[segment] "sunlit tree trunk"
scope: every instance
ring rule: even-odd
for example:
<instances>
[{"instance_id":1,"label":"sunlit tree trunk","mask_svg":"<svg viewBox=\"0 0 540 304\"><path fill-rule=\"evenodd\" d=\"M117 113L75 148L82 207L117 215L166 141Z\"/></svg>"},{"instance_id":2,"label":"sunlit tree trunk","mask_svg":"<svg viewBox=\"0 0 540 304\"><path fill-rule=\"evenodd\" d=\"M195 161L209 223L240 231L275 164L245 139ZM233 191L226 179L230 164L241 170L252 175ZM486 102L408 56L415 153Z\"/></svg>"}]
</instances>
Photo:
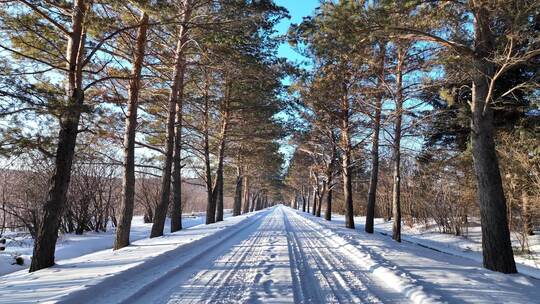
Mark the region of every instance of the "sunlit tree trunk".
<instances>
[{"instance_id":1,"label":"sunlit tree trunk","mask_svg":"<svg viewBox=\"0 0 540 304\"><path fill-rule=\"evenodd\" d=\"M250 195L249 186L249 178L246 174L243 179L244 181L243 192L244 190L243 199L243 203L242 214L245 214L249 212L249 199Z\"/></svg>"},{"instance_id":2,"label":"sunlit tree trunk","mask_svg":"<svg viewBox=\"0 0 540 304\"><path fill-rule=\"evenodd\" d=\"M326 202L325 220L326 220L330 221L332 217L332 207L333 193L333 189L331 188L330 187L327 193Z\"/></svg>"},{"instance_id":3,"label":"sunlit tree trunk","mask_svg":"<svg viewBox=\"0 0 540 304\"><path fill-rule=\"evenodd\" d=\"M54 172L50 180L49 192L43 208L43 214L37 230L34 246L30 272L36 271L54 265L54 256L61 216L65 208L66 202L66 196L70 182L72 164L73 162L80 118L84 101L83 76L83 62L85 51L86 36L84 22L89 3L84 0L75 0L73 4L71 20L71 30L67 36L67 46L66 53L67 65L66 94L67 104L66 109L60 118L60 128L57 145Z\"/></svg>"},{"instance_id":4,"label":"sunlit tree trunk","mask_svg":"<svg viewBox=\"0 0 540 304\"><path fill-rule=\"evenodd\" d=\"M531 211L531 204L529 196L527 192L526 191L522 193L522 208L523 226L523 230L525 234L530 236L534 235L532 220Z\"/></svg>"},{"instance_id":5,"label":"sunlit tree trunk","mask_svg":"<svg viewBox=\"0 0 540 304\"><path fill-rule=\"evenodd\" d=\"M352 148L350 134L350 121L349 123L350 110L348 97L346 93L347 91L346 84L343 84L344 89L343 90L344 96L342 97L341 131L341 146L342 152L341 159L343 187L345 210L345 227L355 229L354 220L353 199L352 194L352 171L351 164Z\"/></svg>"},{"instance_id":6,"label":"sunlit tree trunk","mask_svg":"<svg viewBox=\"0 0 540 304\"><path fill-rule=\"evenodd\" d=\"M317 197L318 202L317 207L316 213L314 214L318 217L321 217L321 212L323 199L326 193L327 183L326 181L323 181L322 189L321 190Z\"/></svg>"},{"instance_id":7,"label":"sunlit tree trunk","mask_svg":"<svg viewBox=\"0 0 540 304\"><path fill-rule=\"evenodd\" d=\"M405 55L405 51L403 47L399 46L398 47L396 74L396 85L395 108L395 115L393 149L392 164L393 162L393 181L392 204L393 230L393 239L401 243L401 176L400 172L401 166L401 151L400 147L401 143L402 129L403 104L404 100L403 89L403 68Z\"/></svg>"},{"instance_id":8,"label":"sunlit tree trunk","mask_svg":"<svg viewBox=\"0 0 540 304\"><path fill-rule=\"evenodd\" d=\"M306 212L306 201L304 185L302 185L301 190L302 206L302 212Z\"/></svg>"},{"instance_id":9,"label":"sunlit tree trunk","mask_svg":"<svg viewBox=\"0 0 540 304\"><path fill-rule=\"evenodd\" d=\"M384 71L386 47L385 42L381 42L380 46L378 62L379 61L378 71L377 88L378 92L375 101L375 109L373 119L373 128L371 154L371 168L368 195L368 199L366 217L365 231L369 233L373 233L374 222L376 203L377 188L378 182L379 160L379 142L381 119L381 114L383 94L383 87L385 74Z\"/></svg>"},{"instance_id":10,"label":"sunlit tree trunk","mask_svg":"<svg viewBox=\"0 0 540 304\"><path fill-rule=\"evenodd\" d=\"M511 244L507 215L507 208L495 146L494 135L493 109L491 102L488 98L489 84L495 72L495 68L492 63L484 59L490 55L494 48L494 39L491 34L491 26L488 9L484 7L477 7L475 13L475 52L478 57L475 61L476 74L473 78L472 89L472 105L471 134L473 159L477 180L482 232L483 263L485 268L505 273L513 273L517 272Z\"/></svg>"},{"instance_id":11,"label":"sunlit tree trunk","mask_svg":"<svg viewBox=\"0 0 540 304\"><path fill-rule=\"evenodd\" d=\"M317 205L318 201L318 185L316 185L316 186L313 190L312 199L313 197L313 205L311 210L311 214L314 215L316 214Z\"/></svg>"},{"instance_id":12,"label":"sunlit tree trunk","mask_svg":"<svg viewBox=\"0 0 540 304\"><path fill-rule=\"evenodd\" d=\"M180 108L178 103L179 91L182 86L183 93L183 84L184 56L183 51L182 36L180 36L176 47L175 64L175 68L168 106L167 130L165 150L165 162L162 174L162 178L160 200L156 209L151 233L150 237L155 237L163 235L164 226L169 205L171 188L171 175L172 171L174 154L176 149L175 140L177 136L180 137L181 131L181 125L179 133L175 132L177 128L176 123L178 119L177 115L181 118L182 114L177 114L177 110ZM185 1L180 9L180 15L185 17L188 13L185 9L187 2ZM180 167L177 167L176 175L180 174ZM181 145L181 141L176 144Z\"/></svg>"},{"instance_id":13,"label":"sunlit tree trunk","mask_svg":"<svg viewBox=\"0 0 540 304\"><path fill-rule=\"evenodd\" d=\"M224 161L230 115L230 100L232 92L232 83L229 81L226 86L227 86L223 107L222 116L222 124L219 139L218 162L218 166L216 174L216 184L212 195L217 196L213 199L216 201L216 214L215 218L216 222L223 221L224 205Z\"/></svg>"},{"instance_id":14,"label":"sunlit tree trunk","mask_svg":"<svg viewBox=\"0 0 540 304\"><path fill-rule=\"evenodd\" d=\"M148 15L143 11L137 35L134 58L128 94L126 124L124 138L124 172L122 184L122 198L119 213L114 245L115 250L128 246L130 242L129 236L130 236L131 223L133 215L135 194L135 143L137 120L138 101L140 88L141 74L144 59L146 43L147 43Z\"/></svg>"},{"instance_id":15,"label":"sunlit tree trunk","mask_svg":"<svg viewBox=\"0 0 540 304\"><path fill-rule=\"evenodd\" d=\"M330 139L332 143L332 152L330 162L326 169L326 177L327 179L326 183L327 189L326 204L325 219L330 221L332 216L332 204L333 194L334 172L338 155L337 154L337 147L335 141L335 136L334 131L330 131Z\"/></svg>"},{"instance_id":16,"label":"sunlit tree trunk","mask_svg":"<svg viewBox=\"0 0 540 304\"><path fill-rule=\"evenodd\" d=\"M183 112L184 88L186 66L185 49L189 40L187 23L191 18L192 9L190 0L184 0L183 4L184 6L183 23L179 25L179 39L177 47L177 51L175 61L175 70L173 74L173 80L175 85L176 105L175 133L173 163L172 180L173 204L171 214L171 232L182 230L182 185L181 172L182 168L181 159L182 142Z\"/></svg>"},{"instance_id":17,"label":"sunlit tree trunk","mask_svg":"<svg viewBox=\"0 0 540 304\"><path fill-rule=\"evenodd\" d=\"M233 216L237 216L241 214L242 206L242 202L243 188L242 190L243 184L243 180L242 171L240 167L238 167L237 170L236 184L234 201L233 210Z\"/></svg>"},{"instance_id":18,"label":"sunlit tree trunk","mask_svg":"<svg viewBox=\"0 0 540 304\"><path fill-rule=\"evenodd\" d=\"M205 82L204 103L204 120L203 125L204 149L204 157L206 177L207 195L206 222L206 224L211 224L215 222L216 201L215 200L216 197L213 193L212 172L210 160L209 132L209 85L208 78Z\"/></svg>"},{"instance_id":19,"label":"sunlit tree trunk","mask_svg":"<svg viewBox=\"0 0 540 304\"><path fill-rule=\"evenodd\" d=\"M216 174L216 184L213 193L214 197L215 196L214 200L216 201L216 214L215 218L216 222L223 220L224 206L224 192L223 194L224 180L223 172L225 149L226 147L227 133L229 122L229 108L228 101L226 101L225 109L222 120L222 128L220 134L220 144L218 152L218 166Z\"/></svg>"},{"instance_id":20,"label":"sunlit tree trunk","mask_svg":"<svg viewBox=\"0 0 540 304\"><path fill-rule=\"evenodd\" d=\"M309 184L308 183L307 192L307 203L306 210L309 214L311 210L310 207L311 209L311 204L312 192L309 186Z\"/></svg>"}]
</instances>

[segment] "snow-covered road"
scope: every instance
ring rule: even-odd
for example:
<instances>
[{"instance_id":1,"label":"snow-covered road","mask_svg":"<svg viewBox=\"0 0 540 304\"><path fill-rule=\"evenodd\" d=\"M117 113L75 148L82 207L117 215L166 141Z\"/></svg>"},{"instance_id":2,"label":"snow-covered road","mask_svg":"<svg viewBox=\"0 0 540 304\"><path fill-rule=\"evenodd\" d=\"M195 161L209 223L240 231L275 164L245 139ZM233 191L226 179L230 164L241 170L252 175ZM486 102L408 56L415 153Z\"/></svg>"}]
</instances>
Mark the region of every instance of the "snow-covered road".
<instances>
[{"instance_id":1,"label":"snow-covered road","mask_svg":"<svg viewBox=\"0 0 540 304\"><path fill-rule=\"evenodd\" d=\"M354 257L341 250L340 245L322 236L314 223L289 209L280 207L275 209L256 223L249 229L245 229L207 254L200 256L196 262L159 283L159 288L153 288L130 298L127 302L134 303L301 303L395 303L396 298L401 302L406 302L403 295L396 292L383 283L377 281L355 264Z\"/></svg>"},{"instance_id":2,"label":"snow-covered road","mask_svg":"<svg viewBox=\"0 0 540 304\"><path fill-rule=\"evenodd\" d=\"M257 303L269 303L273 302L284 303L293 301L292 282L289 259L287 238L284 226L283 208L278 208L239 232L233 237L212 250L198 257L197 261L179 271L173 276L159 282L159 288L155 288L130 298L127 302L138 303L242 303L246 302Z\"/></svg>"},{"instance_id":3,"label":"snow-covered road","mask_svg":"<svg viewBox=\"0 0 540 304\"><path fill-rule=\"evenodd\" d=\"M297 302L318 303L387 303L406 302L405 297L394 290L374 276L358 263L357 257L351 252L346 250L335 238L330 238L322 233L322 227L290 210L286 210L284 218L288 235L291 266L292 271L295 275L295 282L294 286L297 297Z\"/></svg>"},{"instance_id":4,"label":"snow-covered road","mask_svg":"<svg viewBox=\"0 0 540 304\"><path fill-rule=\"evenodd\" d=\"M475 261L435 251L412 244L399 244L382 235L370 235L343 227L283 206L279 206L256 213L228 219L218 224L194 227L165 237L137 242L122 252L104 252L82 258L78 261L32 274L14 274L6 289L0 280L0 294L10 295L3 299L8 303L44 301L74 303L540 303L540 281L523 275L506 275L484 270ZM31 287L17 286L18 282L26 286L32 281Z\"/></svg>"},{"instance_id":5,"label":"snow-covered road","mask_svg":"<svg viewBox=\"0 0 540 304\"><path fill-rule=\"evenodd\" d=\"M481 269L473 261L445 255L425 248L403 247L379 235L367 236L372 245L368 250L351 237L360 237L365 234L334 226L321 220L285 207L276 207L266 214L211 251L199 256L196 262L179 270L176 274L160 281L151 288L147 288L129 298L126 303L335 303L496 303L507 303L509 299L516 303L533 303L539 293L533 290L540 285L540 281L519 275L503 275ZM420 261L424 262L422 269L434 268L420 273L409 267ZM378 253L378 248L384 248L384 252ZM372 241L382 241L383 246ZM498 290L488 295L490 289ZM395 248L389 251L387 245ZM472 271L469 276L464 271ZM464 287L463 282L471 287Z\"/></svg>"}]
</instances>

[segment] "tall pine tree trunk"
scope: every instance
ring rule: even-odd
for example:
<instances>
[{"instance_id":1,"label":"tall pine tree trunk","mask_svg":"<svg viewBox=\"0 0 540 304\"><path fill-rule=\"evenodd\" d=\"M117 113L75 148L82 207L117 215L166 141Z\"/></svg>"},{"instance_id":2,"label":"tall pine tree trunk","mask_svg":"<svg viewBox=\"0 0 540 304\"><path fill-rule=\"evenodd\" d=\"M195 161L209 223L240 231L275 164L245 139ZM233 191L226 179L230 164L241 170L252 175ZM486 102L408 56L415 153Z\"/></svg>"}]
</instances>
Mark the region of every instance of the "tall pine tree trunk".
<instances>
[{"instance_id":1,"label":"tall pine tree trunk","mask_svg":"<svg viewBox=\"0 0 540 304\"><path fill-rule=\"evenodd\" d=\"M181 144L181 125L182 113L177 114L177 110L182 108L179 103L180 90L183 96L183 80L185 68L184 49L185 45L187 28L181 27L182 30L178 39L175 55L175 66L173 74L173 81L170 94L168 106L167 131L165 153L165 162L162 174L160 201L159 201L155 211L153 224L150 237L155 237L163 235L164 226L166 219L170 198L173 161L175 156L176 151ZM185 0L182 4L179 13L184 18L189 17L190 11L188 0ZM179 152L177 154L176 178L181 179ZM176 189L178 197L181 201L181 189ZM180 126L177 126L178 119L180 119ZM180 137L175 145L175 138ZM176 222L177 227L178 229L178 222ZM179 128L179 132L175 131ZM179 187L181 187L181 181Z\"/></svg>"},{"instance_id":2,"label":"tall pine tree trunk","mask_svg":"<svg viewBox=\"0 0 540 304\"><path fill-rule=\"evenodd\" d=\"M236 184L234 201L233 210L233 216L237 216L241 214L242 205L243 179L240 168L238 168L237 173Z\"/></svg>"},{"instance_id":3,"label":"tall pine tree trunk","mask_svg":"<svg viewBox=\"0 0 540 304\"><path fill-rule=\"evenodd\" d=\"M207 195L206 221L206 224L210 224L215 223L215 219L216 203L215 199L216 197L213 192L214 188L212 182L212 178L210 161L210 157L208 139L208 134L205 134L205 145L204 149L206 173Z\"/></svg>"},{"instance_id":4,"label":"tall pine tree trunk","mask_svg":"<svg viewBox=\"0 0 540 304\"><path fill-rule=\"evenodd\" d=\"M256 193L252 194L250 200L250 212L254 212L256 209L256 202L259 194L258 193L257 191Z\"/></svg>"},{"instance_id":5,"label":"tall pine tree trunk","mask_svg":"<svg viewBox=\"0 0 540 304\"><path fill-rule=\"evenodd\" d=\"M326 181L323 181L323 184L322 189L318 195L317 198L318 201L317 208L315 215L318 217L321 217L322 202L325 194L326 192Z\"/></svg>"},{"instance_id":6,"label":"tall pine tree trunk","mask_svg":"<svg viewBox=\"0 0 540 304\"><path fill-rule=\"evenodd\" d=\"M249 212L249 199L250 195L249 186L249 178L246 174L243 179L244 181L243 191L244 191L243 197L243 201L242 214L245 214Z\"/></svg>"},{"instance_id":7,"label":"tall pine tree trunk","mask_svg":"<svg viewBox=\"0 0 540 304\"><path fill-rule=\"evenodd\" d=\"M210 159L209 132L209 85L208 78L205 82L204 113L203 131L204 135L204 151L205 169L206 175L207 197L206 220L206 224L210 224L215 223L216 201L215 202L214 187L212 181L212 175Z\"/></svg>"},{"instance_id":8,"label":"tall pine tree trunk","mask_svg":"<svg viewBox=\"0 0 540 304\"><path fill-rule=\"evenodd\" d=\"M183 22L179 27L179 39L177 47L177 52L175 60L175 69L173 78L176 86L176 99L175 138L174 143L173 166L172 176L173 206L171 214L171 232L182 230L182 186L181 173L182 167L181 160L182 140L183 112L184 86L186 66L185 49L189 39L187 22L191 19L191 0L185 0L183 3L184 7Z\"/></svg>"},{"instance_id":9,"label":"tall pine tree trunk","mask_svg":"<svg viewBox=\"0 0 540 304\"><path fill-rule=\"evenodd\" d=\"M214 193L215 197L214 199L216 203L216 209L215 220L216 222L223 221L224 206L223 197L224 196L223 191L224 182L223 177L223 169L220 170L218 169L217 173L215 189Z\"/></svg>"},{"instance_id":10,"label":"tall pine tree trunk","mask_svg":"<svg viewBox=\"0 0 540 304\"><path fill-rule=\"evenodd\" d=\"M342 160L342 174L344 195L345 213L345 227L353 229L355 228L354 221L354 216L352 192L352 177L351 162L352 150L350 135L349 115L350 113L348 97L346 94L347 90L346 88L343 89L344 94L342 104L341 132L342 132L341 136ZM344 88L347 85L343 84Z\"/></svg>"},{"instance_id":11,"label":"tall pine tree trunk","mask_svg":"<svg viewBox=\"0 0 540 304\"><path fill-rule=\"evenodd\" d=\"M527 235L531 236L534 235L532 219L531 212L531 205L529 197L527 191L524 191L521 196L522 204L522 208L523 228L523 232Z\"/></svg>"},{"instance_id":12,"label":"tall pine tree trunk","mask_svg":"<svg viewBox=\"0 0 540 304\"><path fill-rule=\"evenodd\" d=\"M311 201L311 191L308 186L307 198L306 203L307 204L306 208L306 212L309 213L310 213Z\"/></svg>"},{"instance_id":13,"label":"tall pine tree trunk","mask_svg":"<svg viewBox=\"0 0 540 304\"><path fill-rule=\"evenodd\" d=\"M175 126L176 106L176 102L171 94L168 105L168 110L167 129L164 166L162 172L160 191L160 197L154 213L153 223L150 236L151 238L158 237L163 235L166 218L170 199L171 178L172 164L174 149Z\"/></svg>"},{"instance_id":14,"label":"tall pine tree trunk","mask_svg":"<svg viewBox=\"0 0 540 304\"><path fill-rule=\"evenodd\" d=\"M316 198L317 200L316 191L314 187L313 191L310 191L308 202L308 206L310 206L310 201L314 202L313 203L311 209L307 208L309 209L312 215L315 215L316 207L316 202L317 204Z\"/></svg>"},{"instance_id":15,"label":"tall pine tree trunk","mask_svg":"<svg viewBox=\"0 0 540 304\"><path fill-rule=\"evenodd\" d=\"M114 251L129 245L130 241L130 235L131 223L133 216L135 193L135 142L137 122L138 101L140 88L141 74L147 41L148 15L143 11L137 35L134 58L128 95L128 99L126 123L124 138L124 172L122 188L122 199L119 211L120 212L116 231L114 246Z\"/></svg>"},{"instance_id":16,"label":"tall pine tree trunk","mask_svg":"<svg viewBox=\"0 0 540 304\"><path fill-rule=\"evenodd\" d=\"M251 208L251 212L258 210L258 205L260 193L259 190L252 198Z\"/></svg>"},{"instance_id":17,"label":"tall pine tree trunk","mask_svg":"<svg viewBox=\"0 0 540 304\"><path fill-rule=\"evenodd\" d=\"M476 73L472 85L472 105L471 134L473 159L478 188L482 234L483 263L485 268L504 273L517 273L511 243L507 215L507 209L495 146L494 135L494 121L492 105L488 99L489 83L494 73L495 68L491 62L478 58L475 62ZM487 57L492 53L494 41L491 32L488 8L480 7L475 13L475 52L479 58Z\"/></svg>"},{"instance_id":18,"label":"tall pine tree trunk","mask_svg":"<svg viewBox=\"0 0 540 304\"><path fill-rule=\"evenodd\" d=\"M327 193L326 202L325 220L326 220L330 221L332 217L332 205L333 193L333 189L331 188L330 187Z\"/></svg>"},{"instance_id":19,"label":"tall pine tree trunk","mask_svg":"<svg viewBox=\"0 0 540 304\"><path fill-rule=\"evenodd\" d=\"M30 273L54 265L54 257L61 217L66 205L66 196L70 181L72 164L74 157L79 124L84 98L84 91L82 85L82 63L84 58L86 37L84 26L84 22L87 10L87 3L83 0L76 0L73 5L72 12L72 29L67 38L68 42L66 51L67 65L67 83L66 90L67 108L60 118L60 128L57 146L54 173L50 181L48 197L43 207L43 215L38 227L34 245Z\"/></svg>"},{"instance_id":20,"label":"tall pine tree trunk","mask_svg":"<svg viewBox=\"0 0 540 304\"><path fill-rule=\"evenodd\" d=\"M352 182L350 165L351 163L350 157L351 151L344 151L342 158L342 172L344 195L345 209L345 226L348 228L355 229L354 220L353 206L352 191Z\"/></svg>"},{"instance_id":21,"label":"tall pine tree trunk","mask_svg":"<svg viewBox=\"0 0 540 304\"><path fill-rule=\"evenodd\" d=\"M223 173L224 161L226 145L227 138L227 134L229 123L230 111L229 102L230 92L231 88L229 86L225 102L223 115L222 122L222 127L220 137L220 144L218 152L218 166L216 174L216 188L214 192L216 204L216 214L215 218L216 222L223 221L224 209L224 178Z\"/></svg>"},{"instance_id":22,"label":"tall pine tree trunk","mask_svg":"<svg viewBox=\"0 0 540 304\"><path fill-rule=\"evenodd\" d=\"M373 233L374 227L374 222L376 203L376 197L378 182L379 160L379 142L381 119L382 99L383 97L384 71L386 47L385 42L381 42L378 61L379 61L378 71L377 88L378 91L375 102L375 108L373 120L373 128L371 154L371 169L368 195L368 199L366 217L365 231L369 233Z\"/></svg>"},{"instance_id":23,"label":"tall pine tree trunk","mask_svg":"<svg viewBox=\"0 0 540 304\"><path fill-rule=\"evenodd\" d=\"M171 212L171 232L175 232L182 229L182 176L181 172L182 168L181 160L182 140L182 135L183 103L182 98L180 96L176 110L175 142L173 158L172 185L173 199L172 198L173 206ZM183 91L179 94L183 94Z\"/></svg>"},{"instance_id":24,"label":"tall pine tree trunk","mask_svg":"<svg viewBox=\"0 0 540 304\"><path fill-rule=\"evenodd\" d=\"M516 268L510 238L507 216L507 209L494 142L493 109L489 106L485 107L485 98L487 94L487 79L483 81L479 79L473 83L472 127L471 132L473 159L477 179L482 231L482 242L484 266L489 269L505 273L516 273ZM485 76L479 76L479 78L488 78Z\"/></svg>"},{"instance_id":25,"label":"tall pine tree trunk","mask_svg":"<svg viewBox=\"0 0 540 304\"><path fill-rule=\"evenodd\" d=\"M303 184L301 190L302 206L302 212L306 212L306 200L304 186Z\"/></svg>"},{"instance_id":26,"label":"tall pine tree trunk","mask_svg":"<svg viewBox=\"0 0 540 304\"><path fill-rule=\"evenodd\" d=\"M334 131L330 131L330 139L332 143L332 150L331 159L326 169L326 174L327 182L326 180L327 190L326 204L325 219L330 221L332 216L333 183L334 175L334 171L336 163L337 157L337 148L335 140L335 136Z\"/></svg>"},{"instance_id":27,"label":"tall pine tree trunk","mask_svg":"<svg viewBox=\"0 0 540 304\"><path fill-rule=\"evenodd\" d=\"M396 82L395 121L394 130L393 153L392 161L393 163L393 181L392 204L393 230L393 239L401 243L401 176L400 172L401 158L401 152L400 148L401 142L403 107L404 98L403 93L403 67L405 55L405 50L399 45L396 72Z\"/></svg>"}]
</instances>

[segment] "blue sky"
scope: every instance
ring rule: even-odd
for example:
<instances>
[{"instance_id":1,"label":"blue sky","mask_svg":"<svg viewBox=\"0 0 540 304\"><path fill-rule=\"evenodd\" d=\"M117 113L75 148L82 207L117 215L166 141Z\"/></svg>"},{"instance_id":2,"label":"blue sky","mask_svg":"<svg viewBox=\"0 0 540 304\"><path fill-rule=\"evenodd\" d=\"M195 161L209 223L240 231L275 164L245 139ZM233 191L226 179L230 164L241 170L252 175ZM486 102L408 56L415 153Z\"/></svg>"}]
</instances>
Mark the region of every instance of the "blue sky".
<instances>
[{"instance_id":1,"label":"blue sky","mask_svg":"<svg viewBox=\"0 0 540 304\"><path fill-rule=\"evenodd\" d=\"M319 0L274 0L275 3L286 8L289 12L291 18L282 20L277 26L278 34L286 34L291 24L293 23L297 24L302 22L303 17L312 15L314 11L320 4ZM278 56L287 58L290 61L300 63L306 60L303 56L295 51L285 42L279 47ZM284 139L281 143L280 151L284 154L287 162L288 163L294 151L294 147L287 143L288 139ZM422 143L415 142L413 138L405 138L403 145L411 149L416 150L420 149ZM285 112L278 116L282 119L291 119ZM284 78L283 83L287 85L291 83L289 78Z\"/></svg>"},{"instance_id":2,"label":"blue sky","mask_svg":"<svg viewBox=\"0 0 540 304\"><path fill-rule=\"evenodd\" d=\"M282 20L277 26L278 33L281 35L286 34L289 28L292 23L300 23L305 16L310 16L319 5L319 0L275 0L275 3L286 8L289 12L291 18ZM305 60L303 56L296 52L285 42L279 47L278 56L287 58L290 62L301 62ZM280 151L285 155L286 163L288 167L288 163L294 151L294 147L293 147L287 143L288 139L284 139L281 143ZM284 84L289 84L290 79L287 78L283 80Z\"/></svg>"},{"instance_id":3,"label":"blue sky","mask_svg":"<svg viewBox=\"0 0 540 304\"><path fill-rule=\"evenodd\" d=\"M297 24L301 22L303 17L307 16L312 15L313 11L319 6L319 0L275 0L275 3L288 9L291 18L282 20L277 27L279 34L286 34L291 23L295 23ZM293 62L301 61L304 60L303 56L294 51L287 43L283 43L280 47L278 51L279 56L284 57L288 59Z\"/></svg>"}]
</instances>

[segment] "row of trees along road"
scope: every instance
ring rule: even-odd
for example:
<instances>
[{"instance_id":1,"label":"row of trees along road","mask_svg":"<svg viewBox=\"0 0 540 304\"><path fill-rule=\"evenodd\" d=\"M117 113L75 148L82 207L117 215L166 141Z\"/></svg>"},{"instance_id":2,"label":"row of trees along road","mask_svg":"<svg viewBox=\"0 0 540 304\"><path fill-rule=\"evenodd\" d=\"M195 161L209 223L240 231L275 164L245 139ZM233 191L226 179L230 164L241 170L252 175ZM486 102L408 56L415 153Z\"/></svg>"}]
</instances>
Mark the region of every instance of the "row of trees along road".
<instances>
[{"instance_id":1,"label":"row of trees along road","mask_svg":"<svg viewBox=\"0 0 540 304\"><path fill-rule=\"evenodd\" d=\"M509 226L525 238L532 233L532 221L539 216L534 210L539 208L539 161L538 69L540 65L540 2L527 0L515 1L324 1L315 13L290 29L290 43L311 60L311 67L306 71L297 71L295 84L291 88L292 102L289 109L299 121L296 134L292 139L296 147L287 175L288 195L293 207L311 210L320 217L322 204L326 204L326 218L330 220L333 209L345 213L345 226L354 228L354 214L366 214L365 230L372 234L375 214L393 219L393 239L400 241L403 210L409 222L435 220L441 230L459 235L467 228L468 216L480 214L484 267L504 273L516 273ZM523 171L515 158L520 158L530 170ZM332 196L338 196L340 204L332 207Z\"/></svg>"},{"instance_id":2,"label":"row of trees along road","mask_svg":"<svg viewBox=\"0 0 540 304\"><path fill-rule=\"evenodd\" d=\"M117 226L114 250L127 246L136 201L144 201L145 218L153 220L151 237L162 236L167 212L171 215L173 232L182 229L182 175L207 187L207 224L223 220L224 192L235 193L234 215L264 208L279 198L280 174L282 159L277 142L284 134L284 129L275 116L283 107L279 99L285 62L276 57L277 40L273 34L274 25L288 13L270 1L215 1L203 0L147 1L84 0L62 1L6 0L0 2L0 79L1 151L13 171L5 176L45 175L41 196L36 196L37 205L3 203L4 223L7 215L33 230L35 243L30 272L54 265L55 248L59 231L64 231L66 220L75 218L71 210L83 210L81 232L90 226L105 230L110 217ZM101 189L94 194L83 190ZM26 166L32 162L42 166ZM100 217L102 221L91 225Z\"/></svg>"}]
</instances>

